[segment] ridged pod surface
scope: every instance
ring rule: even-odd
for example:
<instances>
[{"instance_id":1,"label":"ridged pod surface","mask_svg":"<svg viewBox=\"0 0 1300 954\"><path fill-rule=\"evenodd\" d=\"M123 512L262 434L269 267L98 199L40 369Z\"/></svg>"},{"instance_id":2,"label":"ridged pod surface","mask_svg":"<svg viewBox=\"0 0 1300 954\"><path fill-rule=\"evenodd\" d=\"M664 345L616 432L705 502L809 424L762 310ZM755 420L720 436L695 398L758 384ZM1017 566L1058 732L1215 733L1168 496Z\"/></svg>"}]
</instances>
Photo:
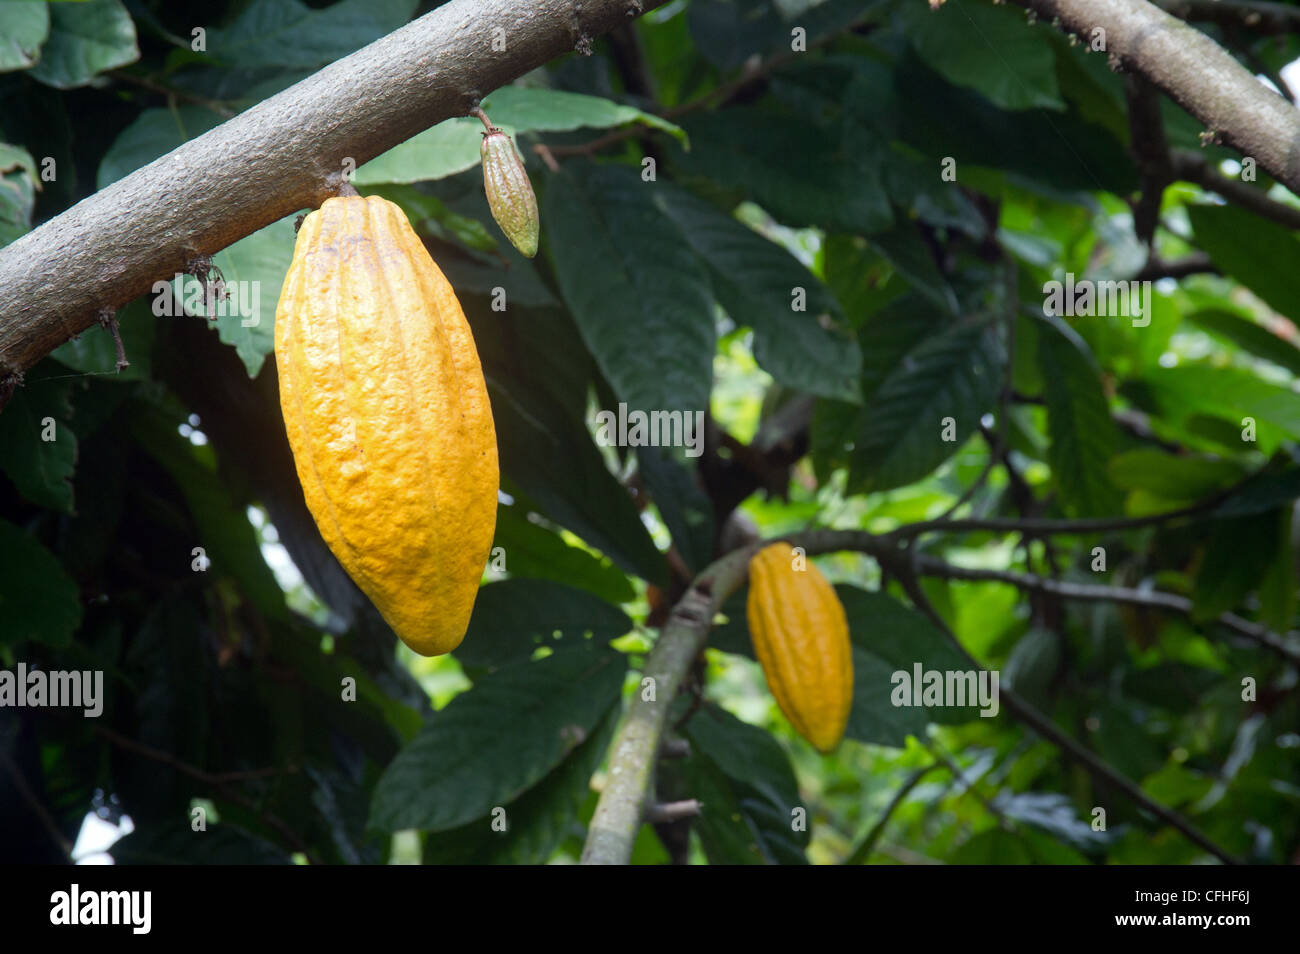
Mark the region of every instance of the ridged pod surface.
<instances>
[{"instance_id":1,"label":"ridged pod surface","mask_svg":"<svg viewBox=\"0 0 1300 954\"><path fill-rule=\"evenodd\" d=\"M751 560L747 616L754 648L769 687L780 708L797 731L821 752L829 752L839 744L845 731L852 702L854 676L849 631L844 609L831 585L812 562L806 562L803 569L795 569L793 549L788 543L775 543L761 549Z\"/></svg>"},{"instance_id":2,"label":"ridged pod surface","mask_svg":"<svg viewBox=\"0 0 1300 954\"><path fill-rule=\"evenodd\" d=\"M512 244L525 256L531 258L536 255L539 237L539 215L536 197L523 164L509 135L496 128L484 134L481 145L481 155L485 191L493 217Z\"/></svg>"},{"instance_id":3,"label":"ridged pod surface","mask_svg":"<svg viewBox=\"0 0 1300 954\"><path fill-rule=\"evenodd\" d=\"M303 221L276 311L275 346L283 417L306 502L327 545L406 645L424 656L452 651L464 636L493 538L499 481L496 437L487 391L471 331L452 289L398 206L378 196L329 198Z\"/></svg>"}]
</instances>

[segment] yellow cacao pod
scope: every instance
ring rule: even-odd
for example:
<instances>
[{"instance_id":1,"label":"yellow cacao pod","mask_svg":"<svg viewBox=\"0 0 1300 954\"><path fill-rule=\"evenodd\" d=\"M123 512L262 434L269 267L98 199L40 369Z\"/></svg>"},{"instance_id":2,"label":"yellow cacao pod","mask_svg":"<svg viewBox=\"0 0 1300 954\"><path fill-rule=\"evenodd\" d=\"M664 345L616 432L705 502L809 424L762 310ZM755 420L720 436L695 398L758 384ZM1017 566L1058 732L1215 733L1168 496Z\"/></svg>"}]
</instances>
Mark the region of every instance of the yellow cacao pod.
<instances>
[{"instance_id":1,"label":"yellow cacao pod","mask_svg":"<svg viewBox=\"0 0 1300 954\"><path fill-rule=\"evenodd\" d=\"M854 676L849 631L844 609L831 585L812 563L799 556L803 568L795 569L795 554L788 543L775 543L761 549L751 560L747 616L754 648L769 687L781 709L798 733L822 752L829 752L839 744L845 731L852 702Z\"/></svg>"},{"instance_id":2,"label":"yellow cacao pod","mask_svg":"<svg viewBox=\"0 0 1300 954\"><path fill-rule=\"evenodd\" d=\"M305 500L328 547L402 640L422 656L453 651L464 636L493 538L499 481L496 438L487 391L471 332L454 292L398 206L379 197L331 197L303 220L276 311L275 344L282 412Z\"/></svg>"},{"instance_id":3,"label":"yellow cacao pod","mask_svg":"<svg viewBox=\"0 0 1300 954\"><path fill-rule=\"evenodd\" d=\"M481 157L485 191L493 217L510 242L525 256L531 258L537 254L539 235L539 215L536 197L524 166L509 135L494 127L484 135L481 144Z\"/></svg>"}]
</instances>

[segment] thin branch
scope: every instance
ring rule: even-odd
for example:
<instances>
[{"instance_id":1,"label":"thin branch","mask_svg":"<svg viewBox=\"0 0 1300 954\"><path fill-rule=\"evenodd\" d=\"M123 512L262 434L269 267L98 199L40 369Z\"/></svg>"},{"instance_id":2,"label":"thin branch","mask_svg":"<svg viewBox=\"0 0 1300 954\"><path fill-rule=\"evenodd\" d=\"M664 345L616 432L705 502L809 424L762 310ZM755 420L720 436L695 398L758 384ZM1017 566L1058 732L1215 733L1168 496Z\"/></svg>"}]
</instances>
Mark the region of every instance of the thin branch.
<instances>
[{"instance_id":1,"label":"thin branch","mask_svg":"<svg viewBox=\"0 0 1300 954\"><path fill-rule=\"evenodd\" d=\"M1158 6L1170 14L1190 22L1209 22L1224 26L1242 25L1257 34L1272 35L1300 33L1300 8L1289 4L1248 0L1151 0Z\"/></svg>"},{"instance_id":2,"label":"thin branch","mask_svg":"<svg viewBox=\"0 0 1300 954\"><path fill-rule=\"evenodd\" d=\"M940 763L936 762L915 770L896 792L880 817L864 837L845 859L844 865L861 865L866 863L872 853L892 815L924 777L937 769L946 767Z\"/></svg>"},{"instance_id":3,"label":"thin branch","mask_svg":"<svg viewBox=\"0 0 1300 954\"><path fill-rule=\"evenodd\" d=\"M1188 150L1176 150L1172 156L1176 178L1193 183L1208 191L1214 192L1227 201L1290 229L1300 229L1300 209L1269 198L1265 191L1240 180L1231 179L1219 172L1205 156Z\"/></svg>"},{"instance_id":4,"label":"thin branch","mask_svg":"<svg viewBox=\"0 0 1300 954\"><path fill-rule=\"evenodd\" d=\"M210 785L219 790L221 798L248 810L281 834L292 847L299 852L312 864L320 863L304 839L291 827L279 817L250 799L229 788L229 783L265 777L280 774L280 770L272 768L222 773L211 773L182 761L171 754L132 739L106 727L96 725L95 732L119 747L155 761L165 764L184 774ZM292 772L298 770L293 765L283 771Z\"/></svg>"},{"instance_id":5,"label":"thin branch","mask_svg":"<svg viewBox=\"0 0 1300 954\"><path fill-rule=\"evenodd\" d=\"M1134 277L1134 281L1155 281L1166 278L1180 279L1195 274L1219 274L1219 269L1205 252L1194 252L1178 260L1166 261L1152 253L1143 267Z\"/></svg>"},{"instance_id":6,"label":"thin branch","mask_svg":"<svg viewBox=\"0 0 1300 954\"><path fill-rule=\"evenodd\" d=\"M64 856L71 860L74 846L63 834L54 818L40 801L27 783L19 768L7 754L0 752L0 762L9 774L20 796L36 816Z\"/></svg>"},{"instance_id":7,"label":"thin branch","mask_svg":"<svg viewBox=\"0 0 1300 954\"><path fill-rule=\"evenodd\" d=\"M917 562L918 570L925 575L959 580L1007 583L1025 591L1048 593L1070 600L1111 602L1160 609L1190 616L1194 605L1192 599L1176 594L1154 590L1145 590L1109 585L1066 582L1015 571L959 567L934 558L922 556ZM1300 648L1291 644L1300 639L1300 632L1277 633L1263 626L1230 613L1222 613L1214 619L1217 623L1270 650L1294 665L1300 666Z\"/></svg>"}]
</instances>

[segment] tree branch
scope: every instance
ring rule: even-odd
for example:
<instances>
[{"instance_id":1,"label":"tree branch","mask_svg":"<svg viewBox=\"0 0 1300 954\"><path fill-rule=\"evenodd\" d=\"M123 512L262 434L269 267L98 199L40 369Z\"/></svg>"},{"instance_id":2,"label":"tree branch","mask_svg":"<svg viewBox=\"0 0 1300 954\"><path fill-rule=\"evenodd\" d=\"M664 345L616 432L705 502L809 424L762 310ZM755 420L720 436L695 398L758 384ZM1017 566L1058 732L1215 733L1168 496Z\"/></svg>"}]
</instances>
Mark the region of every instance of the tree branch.
<instances>
[{"instance_id":1,"label":"tree branch","mask_svg":"<svg viewBox=\"0 0 1300 954\"><path fill-rule=\"evenodd\" d=\"M439 121L465 114L491 91L625 22L628 17L660 5L664 0L588 0L578 6L567 0L454 0L326 68L91 196L0 251L0 385L15 378L64 341L88 327L101 307L118 308L150 290L154 282L181 272L195 256L212 253L293 212L317 205L338 191L346 158L360 165ZM504 52L496 42L498 31L504 31Z\"/></svg>"},{"instance_id":2,"label":"tree branch","mask_svg":"<svg viewBox=\"0 0 1300 954\"><path fill-rule=\"evenodd\" d=\"M1260 84L1252 74L1204 33L1144 0L1014 0L1089 43L1098 27L1105 30L1105 49L1112 62L1142 74L1243 155L1253 157L1277 179L1300 195L1300 111L1282 97Z\"/></svg>"},{"instance_id":3,"label":"tree branch","mask_svg":"<svg viewBox=\"0 0 1300 954\"><path fill-rule=\"evenodd\" d=\"M1146 590L1099 584L1071 583L1013 571L959 567L934 558L921 556L917 565L922 574L950 579L1007 583L1025 591L1047 593L1073 600L1114 602L1165 610L1189 616L1193 609L1193 601L1181 595L1155 590ZM1290 643L1300 639L1300 631L1281 634L1231 613L1222 613L1214 619L1217 623L1272 651L1294 665L1300 666L1300 649Z\"/></svg>"},{"instance_id":4,"label":"tree branch","mask_svg":"<svg viewBox=\"0 0 1300 954\"><path fill-rule=\"evenodd\" d=\"M1194 183L1204 189L1216 193L1229 202L1293 230L1300 229L1300 209L1269 198L1265 191L1242 181L1228 178L1219 172L1204 155L1187 150L1176 150L1173 154L1174 173L1177 178Z\"/></svg>"}]
</instances>

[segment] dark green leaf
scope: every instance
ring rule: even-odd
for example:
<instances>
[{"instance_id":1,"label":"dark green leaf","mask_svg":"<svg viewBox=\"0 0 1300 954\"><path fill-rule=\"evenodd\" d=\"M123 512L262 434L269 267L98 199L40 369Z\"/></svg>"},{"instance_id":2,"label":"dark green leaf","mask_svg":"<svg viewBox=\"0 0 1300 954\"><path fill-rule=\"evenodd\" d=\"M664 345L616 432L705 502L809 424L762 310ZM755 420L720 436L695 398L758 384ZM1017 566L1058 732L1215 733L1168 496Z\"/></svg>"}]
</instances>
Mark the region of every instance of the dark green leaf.
<instances>
[{"instance_id":1,"label":"dark green leaf","mask_svg":"<svg viewBox=\"0 0 1300 954\"><path fill-rule=\"evenodd\" d=\"M655 198L658 186L621 167L573 167L549 179L544 199L543 221L549 234L548 246L561 288L585 342L619 398L632 409L648 413L655 410L697 411L706 408L712 379L711 362L715 335L708 275L674 223L663 214Z\"/></svg>"},{"instance_id":2,"label":"dark green leaf","mask_svg":"<svg viewBox=\"0 0 1300 954\"><path fill-rule=\"evenodd\" d=\"M859 400L857 381L862 357L856 340L847 333L839 306L822 283L787 251L716 208L678 189L662 188L655 198L706 264L712 277L714 294L736 324L753 328L755 360L779 382L794 389L827 397ZM802 309L794 310L796 288L803 291Z\"/></svg>"},{"instance_id":3,"label":"dark green leaf","mask_svg":"<svg viewBox=\"0 0 1300 954\"><path fill-rule=\"evenodd\" d=\"M1186 208L1195 236L1195 241L1224 273L1243 283L1278 311L1294 319L1300 318L1300 275L1293 265L1300 253L1300 242L1291 230L1244 209L1228 205L1194 205Z\"/></svg>"},{"instance_id":4,"label":"dark green leaf","mask_svg":"<svg viewBox=\"0 0 1300 954\"><path fill-rule=\"evenodd\" d=\"M612 707L600 721L592 735L540 782L506 806L504 815L489 815L457 828L430 835L426 842L424 858L426 864L544 864L572 829L578 829L578 810L589 791L591 778L603 759L618 721L618 712ZM501 820L507 827L500 831Z\"/></svg>"},{"instance_id":5,"label":"dark green leaf","mask_svg":"<svg viewBox=\"0 0 1300 954\"><path fill-rule=\"evenodd\" d=\"M1280 516L1278 512L1266 512L1261 514L1216 522L1204 547L1202 560L1193 589L1193 620L1207 621L1241 604L1246 595L1256 589L1277 554L1281 529Z\"/></svg>"},{"instance_id":6,"label":"dark green leaf","mask_svg":"<svg viewBox=\"0 0 1300 954\"><path fill-rule=\"evenodd\" d=\"M1241 467L1231 461L1214 458L1194 456L1179 456L1155 449L1141 448L1116 455L1111 458L1107 469L1112 481L1121 488L1145 490L1171 500L1199 500L1234 483L1244 475Z\"/></svg>"},{"instance_id":7,"label":"dark green leaf","mask_svg":"<svg viewBox=\"0 0 1300 954\"><path fill-rule=\"evenodd\" d=\"M74 509L72 479L78 456L78 440L71 426L70 380L35 379L15 391L0 417L0 467L24 498L36 504L69 513Z\"/></svg>"},{"instance_id":8,"label":"dark green leaf","mask_svg":"<svg viewBox=\"0 0 1300 954\"><path fill-rule=\"evenodd\" d=\"M34 77L51 86L63 89L86 85L98 74L133 62L140 57L134 25L130 15L120 0L90 0L80 3L51 3L49 36L40 52L40 61L28 72Z\"/></svg>"},{"instance_id":9,"label":"dark green leaf","mask_svg":"<svg viewBox=\"0 0 1300 954\"><path fill-rule=\"evenodd\" d=\"M1050 438L1048 458L1063 507L1069 513L1081 516L1105 516L1119 509L1119 494L1106 475L1106 467L1118 444L1118 430L1112 419L1097 367L1087 347L1072 329L1055 319L1046 319L1039 327L1038 356L1042 368Z\"/></svg>"},{"instance_id":10,"label":"dark green leaf","mask_svg":"<svg viewBox=\"0 0 1300 954\"><path fill-rule=\"evenodd\" d=\"M1300 375L1300 349L1292 343L1253 321L1234 313L1218 309L1204 309L1188 315L1187 319L1221 340L1237 345L1256 356L1285 368L1293 374Z\"/></svg>"},{"instance_id":11,"label":"dark green leaf","mask_svg":"<svg viewBox=\"0 0 1300 954\"><path fill-rule=\"evenodd\" d=\"M714 547L713 508L708 496L698 481L693 460L688 463L679 462L661 448L638 448L638 463L639 471L679 554L690 569L699 572L711 561Z\"/></svg>"},{"instance_id":12,"label":"dark green leaf","mask_svg":"<svg viewBox=\"0 0 1300 954\"><path fill-rule=\"evenodd\" d=\"M393 760L376 786L370 824L388 832L411 828L440 831L459 827L509 803L540 781L590 735L618 699L626 668L625 657L611 651L585 648L561 650L541 660L508 665L483 678L469 691L458 696L426 723L414 741Z\"/></svg>"},{"instance_id":13,"label":"dark green leaf","mask_svg":"<svg viewBox=\"0 0 1300 954\"><path fill-rule=\"evenodd\" d=\"M577 588L549 581L518 578L491 583L480 587L466 635L461 645L453 652L464 665L497 667L529 658L539 647L566 648L574 641L583 641L588 635L596 641L605 641L624 635L632 628L632 622L621 610Z\"/></svg>"},{"instance_id":14,"label":"dark green leaf","mask_svg":"<svg viewBox=\"0 0 1300 954\"><path fill-rule=\"evenodd\" d=\"M625 603L635 598L635 591L626 576L611 564L581 547L568 545L559 534L529 519L519 506L499 506L493 549L500 547L504 552L505 570L513 576L550 580L581 588L609 603Z\"/></svg>"},{"instance_id":15,"label":"dark green leaf","mask_svg":"<svg viewBox=\"0 0 1300 954\"><path fill-rule=\"evenodd\" d=\"M879 491L908 484L925 476L959 449L974 432L981 416L992 408L998 388L1002 353L994 330L985 324L966 324L922 340L887 377L863 410L853 452L850 488L856 492ZM944 440L945 431L949 431L954 440Z\"/></svg>"},{"instance_id":16,"label":"dark green leaf","mask_svg":"<svg viewBox=\"0 0 1300 954\"><path fill-rule=\"evenodd\" d=\"M0 621L0 645L15 647L29 641L43 643L56 648L67 648L81 623L82 613L81 600L77 585L66 573L55 557L38 541L6 521L0 519Z\"/></svg>"}]
</instances>

